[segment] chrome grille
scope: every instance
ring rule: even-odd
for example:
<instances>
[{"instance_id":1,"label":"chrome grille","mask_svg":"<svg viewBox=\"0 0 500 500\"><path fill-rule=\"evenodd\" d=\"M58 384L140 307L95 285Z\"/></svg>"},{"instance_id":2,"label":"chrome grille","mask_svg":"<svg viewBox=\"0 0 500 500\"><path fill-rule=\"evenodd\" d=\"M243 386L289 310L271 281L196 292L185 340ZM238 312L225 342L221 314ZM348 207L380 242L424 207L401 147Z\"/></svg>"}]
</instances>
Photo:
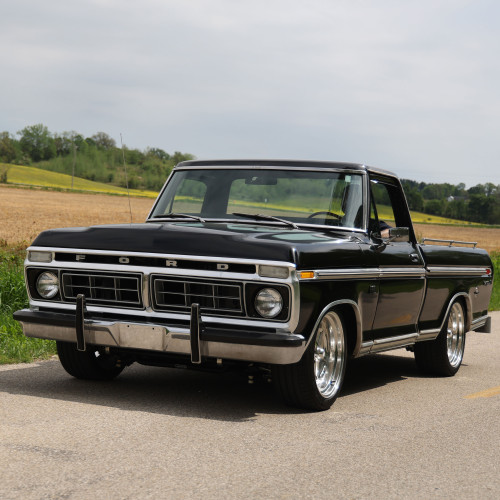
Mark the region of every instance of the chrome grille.
<instances>
[{"instance_id":1,"label":"chrome grille","mask_svg":"<svg viewBox=\"0 0 500 500\"><path fill-rule=\"evenodd\" d=\"M202 311L206 313L212 313L232 315L239 315L243 314L242 296L242 285L234 282L222 282L182 279L153 276L153 302L154 308L158 310L181 311L187 311L193 303L198 303Z\"/></svg>"},{"instance_id":2,"label":"chrome grille","mask_svg":"<svg viewBox=\"0 0 500 500\"><path fill-rule=\"evenodd\" d=\"M85 295L86 301L89 304L118 306L133 307L142 307L141 284L141 276L137 274L93 273L92 274L80 272L76 273L63 271L61 277L63 299L69 301L75 301L77 296L81 294Z\"/></svg>"}]
</instances>

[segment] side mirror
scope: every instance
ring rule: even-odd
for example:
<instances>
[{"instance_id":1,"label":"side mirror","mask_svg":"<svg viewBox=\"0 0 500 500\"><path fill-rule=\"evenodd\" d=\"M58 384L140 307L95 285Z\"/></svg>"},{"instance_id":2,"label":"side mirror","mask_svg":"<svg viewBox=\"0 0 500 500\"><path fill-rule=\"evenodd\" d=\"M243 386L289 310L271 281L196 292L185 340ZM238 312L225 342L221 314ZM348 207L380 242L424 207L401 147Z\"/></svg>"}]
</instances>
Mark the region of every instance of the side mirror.
<instances>
[{"instance_id":1,"label":"side mirror","mask_svg":"<svg viewBox=\"0 0 500 500\"><path fill-rule=\"evenodd\" d=\"M397 227L393 228L389 228L389 236L386 241L393 242L409 242L410 240L409 228L407 227Z\"/></svg>"}]
</instances>

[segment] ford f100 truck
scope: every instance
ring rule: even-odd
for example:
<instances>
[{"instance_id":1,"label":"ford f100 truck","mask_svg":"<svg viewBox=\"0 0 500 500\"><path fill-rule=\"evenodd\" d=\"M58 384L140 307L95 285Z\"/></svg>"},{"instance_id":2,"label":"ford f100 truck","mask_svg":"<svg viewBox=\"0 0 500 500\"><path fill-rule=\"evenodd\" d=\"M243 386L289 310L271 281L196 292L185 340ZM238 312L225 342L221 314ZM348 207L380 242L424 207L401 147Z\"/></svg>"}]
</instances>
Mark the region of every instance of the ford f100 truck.
<instances>
[{"instance_id":1,"label":"ford f100 truck","mask_svg":"<svg viewBox=\"0 0 500 500\"><path fill-rule=\"evenodd\" d=\"M82 379L112 379L133 362L151 365L220 368L241 364L267 371L286 404L313 410L328 409L340 393L348 359L402 347L412 350L421 371L443 376L455 375L463 359L467 331L491 330L488 306L492 290L493 266L488 254L473 243L433 240L417 242L403 188L396 174L359 164L303 161L225 160L182 162L174 168L144 223L53 229L42 232L28 249L24 272L31 307L13 313L27 336L56 340L59 358L67 373Z\"/></svg>"}]
</instances>

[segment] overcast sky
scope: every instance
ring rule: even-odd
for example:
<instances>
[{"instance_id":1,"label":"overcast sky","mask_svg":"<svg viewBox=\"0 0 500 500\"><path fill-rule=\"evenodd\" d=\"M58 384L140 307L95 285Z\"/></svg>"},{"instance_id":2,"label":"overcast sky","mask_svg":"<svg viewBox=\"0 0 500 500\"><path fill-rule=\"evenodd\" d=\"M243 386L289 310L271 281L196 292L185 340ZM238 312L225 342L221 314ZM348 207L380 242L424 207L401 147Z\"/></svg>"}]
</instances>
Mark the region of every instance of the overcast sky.
<instances>
[{"instance_id":1,"label":"overcast sky","mask_svg":"<svg viewBox=\"0 0 500 500\"><path fill-rule=\"evenodd\" d=\"M172 154L175 150L194 154L197 158L284 158L353 161L392 170L404 178L427 182L463 182L468 186L488 182L500 185L500 28L500 3L496 0L379 0L375 1L211 0L78 0L2 0L0 7L0 130L15 133L28 125L43 123L51 132L76 131L88 137L101 130L132 148L159 147Z\"/></svg>"}]
</instances>

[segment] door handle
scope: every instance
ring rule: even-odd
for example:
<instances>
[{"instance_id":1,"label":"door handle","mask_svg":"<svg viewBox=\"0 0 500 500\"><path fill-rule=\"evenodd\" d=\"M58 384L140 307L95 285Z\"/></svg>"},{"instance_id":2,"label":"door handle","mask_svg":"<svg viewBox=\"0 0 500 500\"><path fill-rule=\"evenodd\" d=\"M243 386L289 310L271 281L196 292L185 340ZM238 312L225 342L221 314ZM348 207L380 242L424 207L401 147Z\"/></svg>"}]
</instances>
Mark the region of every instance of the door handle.
<instances>
[{"instance_id":1,"label":"door handle","mask_svg":"<svg viewBox=\"0 0 500 500\"><path fill-rule=\"evenodd\" d=\"M420 261L419 255L417 253L414 253L410 254L410 260L415 263L419 263Z\"/></svg>"}]
</instances>

